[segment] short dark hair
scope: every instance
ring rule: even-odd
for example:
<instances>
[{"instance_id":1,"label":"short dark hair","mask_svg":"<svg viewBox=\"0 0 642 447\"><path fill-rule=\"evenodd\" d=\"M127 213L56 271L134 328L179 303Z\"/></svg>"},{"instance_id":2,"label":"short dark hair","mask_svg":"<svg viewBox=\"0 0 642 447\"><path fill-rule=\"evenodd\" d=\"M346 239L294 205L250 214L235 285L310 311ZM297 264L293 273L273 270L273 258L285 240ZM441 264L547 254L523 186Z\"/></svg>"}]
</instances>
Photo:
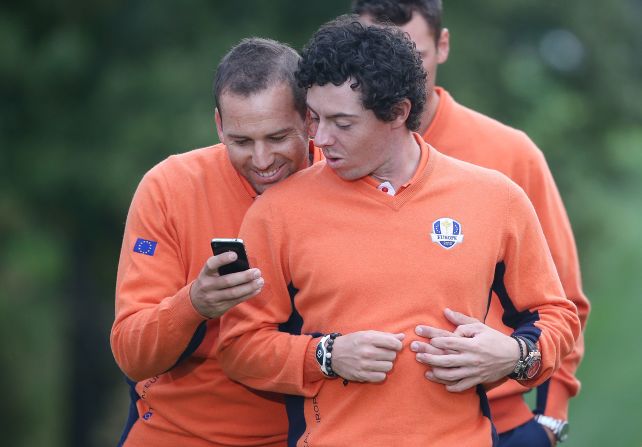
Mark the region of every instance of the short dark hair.
<instances>
[{"instance_id":1,"label":"short dark hair","mask_svg":"<svg viewBox=\"0 0 642 447\"><path fill-rule=\"evenodd\" d=\"M362 103L365 109L372 110L377 118L383 121L391 121L396 118L398 111L397 105L406 98L411 102L411 109L405 124L408 129L417 131L426 98L426 89L425 85L426 73L414 44L407 36L396 27L370 26L360 23L357 15L344 15L322 26L313 36L304 48L298 70L295 74L300 86L308 89L315 84L321 86L331 83L338 86L349 80L353 82L350 87L354 90L360 90Z\"/></svg>"},{"instance_id":2,"label":"short dark hair","mask_svg":"<svg viewBox=\"0 0 642 447\"><path fill-rule=\"evenodd\" d=\"M404 25L411 20L413 12L418 12L425 19L434 35L436 43L441 35L442 27L442 0L354 0L352 3L352 13L360 15L369 15L373 17L375 21L382 23L392 23L399 26Z\"/></svg>"},{"instance_id":3,"label":"short dark hair","mask_svg":"<svg viewBox=\"0 0 642 447\"><path fill-rule=\"evenodd\" d=\"M305 98L305 90L299 86L294 76L300 57L296 51L286 44L269 39L253 37L243 39L226 54L220 62L218 66L213 86L214 101L221 112L221 97L224 93L228 92L243 96L247 96L262 91L279 83L283 82L290 86L293 96L295 108L301 116L305 117L307 109Z\"/></svg>"}]
</instances>

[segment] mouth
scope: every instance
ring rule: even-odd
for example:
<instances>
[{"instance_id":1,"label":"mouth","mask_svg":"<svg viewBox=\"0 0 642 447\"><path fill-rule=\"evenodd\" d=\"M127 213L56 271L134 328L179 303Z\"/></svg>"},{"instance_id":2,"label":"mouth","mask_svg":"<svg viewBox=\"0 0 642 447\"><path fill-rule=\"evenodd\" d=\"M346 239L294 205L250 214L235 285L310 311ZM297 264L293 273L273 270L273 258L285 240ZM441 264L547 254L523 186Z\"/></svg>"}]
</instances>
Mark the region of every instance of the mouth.
<instances>
[{"instance_id":1,"label":"mouth","mask_svg":"<svg viewBox=\"0 0 642 447\"><path fill-rule=\"evenodd\" d=\"M252 170L252 174L256 181L261 184L267 184L276 182L282 179L284 175L286 169L286 165L285 163L277 167L264 170Z\"/></svg>"},{"instance_id":2,"label":"mouth","mask_svg":"<svg viewBox=\"0 0 642 447\"><path fill-rule=\"evenodd\" d=\"M334 168L336 167L341 163L342 159L343 158L328 156L327 155L325 156L326 164L332 168Z\"/></svg>"}]
</instances>

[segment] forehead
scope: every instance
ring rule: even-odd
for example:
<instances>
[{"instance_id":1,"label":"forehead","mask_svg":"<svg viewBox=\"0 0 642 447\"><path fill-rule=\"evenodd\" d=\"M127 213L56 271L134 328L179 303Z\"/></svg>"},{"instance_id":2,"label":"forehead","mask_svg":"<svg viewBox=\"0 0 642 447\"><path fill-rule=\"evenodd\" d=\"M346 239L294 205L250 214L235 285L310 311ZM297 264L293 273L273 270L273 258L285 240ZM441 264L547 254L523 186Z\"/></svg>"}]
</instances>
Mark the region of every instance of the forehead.
<instances>
[{"instance_id":1,"label":"forehead","mask_svg":"<svg viewBox=\"0 0 642 447\"><path fill-rule=\"evenodd\" d=\"M282 83L270 87L247 96L224 91L219 99L220 105L220 112L223 130L226 133L230 132L246 134L260 132L273 132L284 128L303 124L303 119L296 110L293 95L289 85Z\"/></svg>"},{"instance_id":2,"label":"forehead","mask_svg":"<svg viewBox=\"0 0 642 447\"><path fill-rule=\"evenodd\" d=\"M415 43L419 52L426 48L422 48L430 45L434 46L434 31L422 15L418 12L414 10L411 20L407 23L400 26L400 29L407 33Z\"/></svg>"},{"instance_id":3,"label":"forehead","mask_svg":"<svg viewBox=\"0 0 642 447\"><path fill-rule=\"evenodd\" d=\"M338 86L330 83L322 86L316 85L311 86L307 93L307 104L314 112L325 116L329 116L341 114L356 114L363 113L365 110L362 103L360 90L355 90L350 87L355 81L349 80Z\"/></svg>"}]
</instances>

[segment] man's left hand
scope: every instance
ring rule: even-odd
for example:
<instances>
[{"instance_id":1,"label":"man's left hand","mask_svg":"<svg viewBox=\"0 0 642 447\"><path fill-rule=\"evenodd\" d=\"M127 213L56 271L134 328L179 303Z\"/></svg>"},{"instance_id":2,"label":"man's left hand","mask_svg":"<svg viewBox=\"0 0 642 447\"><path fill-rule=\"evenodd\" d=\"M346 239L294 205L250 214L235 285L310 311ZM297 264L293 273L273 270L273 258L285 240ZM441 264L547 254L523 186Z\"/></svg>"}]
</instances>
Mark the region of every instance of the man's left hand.
<instances>
[{"instance_id":1,"label":"man's left hand","mask_svg":"<svg viewBox=\"0 0 642 447\"><path fill-rule=\"evenodd\" d=\"M461 392L482 383L490 383L498 381L512 372L520 356L519 346L516 340L490 327L476 319L461 313L446 309L444 313L447 319L457 327L453 332L433 327L420 325L416 327L416 334L430 341L413 341L410 345L412 351L416 352L416 360L430 367L425 374L426 379L446 385L447 390L453 392Z\"/></svg>"}]
</instances>

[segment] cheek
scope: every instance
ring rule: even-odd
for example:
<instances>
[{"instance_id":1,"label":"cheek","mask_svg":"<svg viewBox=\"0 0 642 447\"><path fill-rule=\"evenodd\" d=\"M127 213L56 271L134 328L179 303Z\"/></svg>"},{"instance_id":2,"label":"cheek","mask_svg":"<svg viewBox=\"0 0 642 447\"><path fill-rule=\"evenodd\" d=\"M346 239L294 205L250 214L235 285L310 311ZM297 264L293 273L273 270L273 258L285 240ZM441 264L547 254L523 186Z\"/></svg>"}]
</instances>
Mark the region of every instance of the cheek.
<instances>
[{"instance_id":1,"label":"cheek","mask_svg":"<svg viewBox=\"0 0 642 447\"><path fill-rule=\"evenodd\" d=\"M236 170L241 172L244 170L244 166L250 158L245 151L237 150L228 148L228 154L230 161L232 165Z\"/></svg>"},{"instance_id":2,"label":"cheek","mask_svg":"<svg viewBox=\"0 0 642 447\"><path fill-rule=\"evenodd\" d=\"M290 144L285 152L283 152L283 156L286 158L297 168L307 163L307 157L308 153L307 140L304 145L304 143L298 140Z\"/></svg>"}]
</instances>

